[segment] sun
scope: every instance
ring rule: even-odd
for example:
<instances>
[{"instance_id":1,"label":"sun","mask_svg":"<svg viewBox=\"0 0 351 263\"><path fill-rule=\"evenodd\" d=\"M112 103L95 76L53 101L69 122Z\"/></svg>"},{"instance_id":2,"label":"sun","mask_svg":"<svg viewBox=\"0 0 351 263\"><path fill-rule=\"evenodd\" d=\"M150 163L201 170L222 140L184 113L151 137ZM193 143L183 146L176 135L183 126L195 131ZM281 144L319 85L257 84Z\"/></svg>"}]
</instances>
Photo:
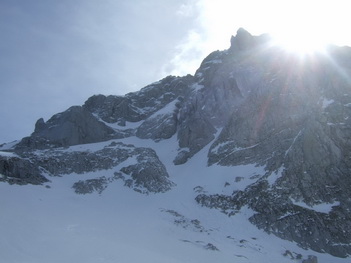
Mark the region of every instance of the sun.
<instances>
[{"instance_id":1,"label":"sun","mask_svg":"<svg viewBox=\"0 0 351 263\"><path fill-rule=\"evenodd\" d=\"M330 42L322 36L303 28L298 29L300 30L285 30L275 34L272 34L273 44L282 48L289 52L299 54L297 55L304 56L309 55L317 53L323 53Z\"/></svg>"},{"instance_id":2,"label":"sun","mask_svg":"<svg viewBox=\"0 0 351 263\"><path fill-rule=\"evenodd\" d=\"M325 51L327 45L336 40L334 33L336 33L340 23L337 18L343 14L339 11L335 11L336 4L332 5L331 2L316 1L312 0L311 1L295 0L288 3L281 1L281 5L278 6L280 11L278 15L270 18L270 29L275 43L290 52L296 53L303 56L306 55ZM273 0L271 4L273 5Z\"/></svg>"}]
</instances>

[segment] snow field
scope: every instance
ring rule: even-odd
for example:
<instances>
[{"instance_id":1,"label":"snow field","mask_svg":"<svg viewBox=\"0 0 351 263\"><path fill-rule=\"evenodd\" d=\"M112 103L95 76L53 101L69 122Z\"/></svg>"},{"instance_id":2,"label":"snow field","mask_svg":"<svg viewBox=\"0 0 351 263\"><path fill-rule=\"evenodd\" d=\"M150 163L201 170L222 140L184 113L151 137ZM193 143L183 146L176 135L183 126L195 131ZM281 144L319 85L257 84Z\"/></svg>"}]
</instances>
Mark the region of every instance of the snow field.
<instances>
[{"instance_id":1,"label":"snow field","mask_svg":"<svg viewBox=\"0 0 351 263\"><path fill-rule=\"evenodd\" d=\"M122 139L123 143L130 143L136 146L153 148L167 168L171 180L177 184L172 190L163 194L142 195L124 186L121 180L113 181L100 196L96 193L84 195L75 194L72 186L74 182L103 176L110 177L118 167L111 170L78 174L65 175L61 177L50 177L51 183L46 184L49 188L42 186L22 186L0 183L0 263L52 263L61 262L108 263L131 262L174 263L187 262L192 263L225 262L269 262L273 263L302 262L282 255L286 250L302 254L305 259L309 255L317 255L319 263L340 262L349 262L349 259L334 258L329 255L304 250L292 243L260 231L247 220L254 212L245 207L237 215L230 217L214 209L210 209L199 206L194 199L198 194L193 189L198 186L202 187L202 192L228 194L235 190L241 190L254 181L250 177L263 174L263 168L252 165L234 167L206 166L208 146L183 165L175 166L172 161L178 152L174 138L156 143L150 140L141 140L137 138ZM93 151L103 148L111 142L74 146L62 151L86 150Z\"/></svg>"}]
</instances>

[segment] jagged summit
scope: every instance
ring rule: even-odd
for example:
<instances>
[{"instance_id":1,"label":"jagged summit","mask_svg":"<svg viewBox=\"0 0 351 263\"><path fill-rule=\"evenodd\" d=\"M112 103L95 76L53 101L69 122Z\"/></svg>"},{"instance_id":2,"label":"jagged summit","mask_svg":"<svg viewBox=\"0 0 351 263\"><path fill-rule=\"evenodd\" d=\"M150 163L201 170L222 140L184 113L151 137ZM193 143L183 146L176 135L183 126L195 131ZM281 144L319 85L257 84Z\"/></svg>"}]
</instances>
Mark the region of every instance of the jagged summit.
<instances>
[{"instance_id":1,"label":"jagged summit","mask_svg":"<svg viewBox=\"0 0 351 263\"><path fill-rule=\"evenodd\" d=\"M231 37L231 47L229 48L234 49L243 50L251 48L254 44L254 37L247 31L243 28L239 28L236 35Z\"/></svg>"},{"instance_id":2,"label":"jagged summit","mask_svg":"<svg viewBox=\"0 0 351 263\"><path fill-rule=\"evenodd\" d=\"M251 49L268 43L271 39L271 37L267 34L263 34L259 36L255 36L251 35L248 31L243 28L239 28L237 31L236 36L232 36L231 39L231 45L229 50L232 51L242 51Z\"/></svg>"},{"instance_id":3,"label":"jagged summit","mask_svg":"<svg viewBox=\"0 0 351 263\"><path fill-rule=\"evenodd\" d=\"M230 180L217 193L196 188L195 199L199 205L218 209L234 218L240 211L251 208L250 222L266 232L287 240L296 242L299 246L339 257L351 256L351 176L351 52L349 48L331 47L328 56L320 54L303 63L291 54L273 46L265 45L269 39L268 35L254 36L241 27L231 39L231 47L227 50L214 52L205 58L194 76L175 77L170 76L149 85L139 91L120 96L95 95L89 98L83 106L77 106L55 115L46 122L40 118L36 124L34 133L13 147L1 146L11 155L0 155L0 181L25 184L41 184L54 176L75 173L81 174L93 171L104 171L109 177L89 179L75 184L75 190L80 193L97 191L102 192L111 183L122 180L126 186L144 194L176 191L178 174L173 171L198 171L200 167L191 167L200 157L207 166L201 167L212 178L216 178L218 169L225 167ZM233 174L238 167L256 166L254 173ZM86 144L98 145L95 150L83 151ZM23 170L24 163L31 163L32 171ZM160 145L166 145L167 149L154 151ZM164 153L171 161L164 165ZM131 141L137 145L127 144Z\"/></svg>"}]
</instances>

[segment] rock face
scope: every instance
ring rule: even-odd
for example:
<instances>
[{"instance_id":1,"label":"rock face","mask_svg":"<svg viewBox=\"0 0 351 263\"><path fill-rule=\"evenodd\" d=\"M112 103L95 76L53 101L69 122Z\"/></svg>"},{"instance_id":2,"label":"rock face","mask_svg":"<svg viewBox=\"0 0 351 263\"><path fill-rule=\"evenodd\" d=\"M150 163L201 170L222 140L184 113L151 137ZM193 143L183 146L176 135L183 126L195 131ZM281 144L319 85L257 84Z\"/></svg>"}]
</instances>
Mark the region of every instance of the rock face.
<instances>
[{"instance_id":1,"label":"rock face","mask_svg":"<svg viewBox=\"0 0 351 263\"><path fill-rule=\"evenodd\" d=\"M165 167L159 159L155 151L149 148L141 148L117 142L111 142L111 143L101 147L94 152L72 148L59 148L31 151L18 151L18 157L11 162L4 163L1 174L5 175L5 179L9 176L18 178L32 184L40 184L47 181L43 175L52 176L60 176L74 173L81 174L98 171L104 171L107 175L98 179L82 180L74 184L73 187L77 193L82 194L96 192L100 193L107 188L108 184L118 179L123 179L130 188L142 193L152 193L165 192L171 189L175 184L169 180L169 176ZM0 158L0 166L3 161ZM27 165L26 169L20 169ZM29 175L27 171L32 171ZM116 169L121 172L115 172Z\"/></svg>"},{"instance_id":2,"label":"rock face","mask_svg":"<svg viewBox=\"0 0 351 263\"><path fill-rule=\"evenodd\" d=\"M253 89L246 102L234 112L218 137L212 145L208 154L209 165L216 164L227 166L254 163L266 166L266 176L242 192L233 193L231 197L215 196L209 197L199 196L198 200L201 204L214 207L216 202L219 208L226 210L232 209L238 210L244 205L248 205L258 213L249 220L260 228L286 239L295 241L302 246L344 257L351 253L349 233L351 216L349 198L351 193L349 187L351 180L350 174L351 124L350 120L351 110L350 81L342 74L350 72L350 68L336 69L331 67L327 57L318 57L302 62L295 58L281 57L279 63L274 50L272 55L265 59L266 67L261 68L261 77L257 90ZM336 204L328 213L320 213L313 210L313 206L321 203ZM311 209L298 207L293 202L301 202ZM276 62L279 67L272 67ZM340 62L335 57L334 62Z\"/></svg>"},{"instance_id":3,"label":"rock face","mask_svg":"<svg viewBox=\"0 0 351 263\"><path fill-rule=\"evenodd\" d=\"M100 194L107 188L108 184L114 181L114 178L107 178L103 176L102 177L91 179L85 180L81 180L77 182L74 183L72 187L75 191L75 193L80 194L90 194L94 192L98 192Z\"/></svg>"},{"instance_id":4,"label":"rock face","mask_svg":"<svg viewBox=\"0 0 351 263\"><path fill-rule=\"evenodd\" d=\"M35 165L31 162L29 160L23 159L17 156L9 157L0 156L0 182L7 182L11 184L15 184L24 185L28 184L39 185L45 183L49 181L46 177L41 174L39 167Z\"/></svg>"},{"instance_id":5,"label":"rock face","mask_svg":"<svg viewBox=\"0 0 351 263\"><path fill-rule=\"evenodd\" d=\"M38 120L35 126L35 130L31 136L23 139L21 143L16 147L18 148L22 147L37 148L46 148L50 146L58 147L97 142L110 139L117 137L113 129L98 121L90 112L79 106L74 106L64 112L57 114L52 117L45 123L43 119Z\"/></svg>"},{"instance_id":6,"label":"rock face","mask_svg":"<svg viewBox=\"0 0 351 263\"><path fill-rule=\"evenodd\" d=\"M176 185L174 183L168 180L168 175L167 171L165 167L159 160L156 154L156 152L151 149L147 148L137 148L135 152L137 154L136 159L137 162L122 168L121 171L125 174L130 176L132 178L126 180L122 177L125 181L127 185L137 191L145 193L146 188L146 193L149 192L159 193L160 192L165 192L171 189L171 187Z\"/></svg>"},{"instance_id":7,"label":"rock face","mask_svg":"<svg viewBox=\"0 0 351 263\"><path fill-rule=\"evenodd\" d=\"M179 111L179 107L180 103L179 100L175 100L167 105L167 111L159 111L154 114L148 118L138 127L136 132L136 136L143 139L152 139L156 141L163 139L168 139L172 137L177 131L178 120L177 117Z\"/></svg>"},{"instance_id":8,"label":"rock face","mask_svg":"<svg viewBox=\"0 0 351 263\"><path fill-rule=\"evenodd\" d=\"M254 214L249 220L260 229L308 248L342 257L351 256L351 80L351 48L330 46L326 54L318 54L302 57L287 52L281 48L271 45L269 35L254 36L240 28L231 41L231 46L228 50L212 52L202 63L194 76L177 77L169 76L138 91L121 96L96 95L88 99L83 106L77 106L55 115L45 123L43 119L38 120L33 133L11 149L18 156L8 159L0 157L0 172L3 180L14 183L22 182L40 184L47 180L44 175L48 176L104 170L107 176L76 182L73 187L78 194L100 192L117 180L123 180L125 185L141 193L164 192L176 186L168 177L167 169L152 149L127 145L116 140L135 136L141 139L151 139L157 142L177 138L178 150L174 159L174 165L182 165L208 145L208 165L233 166L251 164L265 167L265 174L256 177L244 190L236 191L229 195L199 193L195 200L201 205L219 210L233 217L245 206L253 210ZM72 146L105 141L105 145L92 152L77 149ZM315 262L311 257L308 262Z\"/></svg>"},{"instance_id":9,"label":"rock face","mask_svg":"<svg viewBox=\"0 0 351 263\"><path fill-rule=\"evenodd\" d=\"M96 115L102 120L108 123L117 123L122 126L124 126L126 122L138 122L146 119L156 112L175 100L179 97L185 96L189 91L189 86L193 81L192 76L189 75L184 77L176 77L170 76L163 79L150 85L149 85L137 92L129 93L124 96L109 96L99 95L89 98L85 103L83 107L92 113Z\"/></svg>"}]
</instances>

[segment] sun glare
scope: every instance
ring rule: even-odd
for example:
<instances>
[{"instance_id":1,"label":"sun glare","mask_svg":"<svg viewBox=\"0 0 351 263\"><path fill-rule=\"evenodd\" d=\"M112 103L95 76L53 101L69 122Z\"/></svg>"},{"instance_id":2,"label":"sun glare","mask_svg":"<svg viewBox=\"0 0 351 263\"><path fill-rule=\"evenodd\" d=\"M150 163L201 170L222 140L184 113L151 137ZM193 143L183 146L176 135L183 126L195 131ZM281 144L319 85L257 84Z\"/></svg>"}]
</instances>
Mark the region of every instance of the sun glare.
<instances>
[{"instance_id":1,"label":"sun glare","mask_svg":"<svg viewBox=\"0 0 351 263\"><path fill-rule=\"evenodd\" d=\"M290 52L296 53L302 56L310 54L319 52L323 52L323 49L324 51L327 44L327 43L321 40L308 38L304 38L303 36L299 35L291 35L287 36L273 36L273 44L281 47Z\"/></svg>"},{"instance_id":2,"label":"sun glare","mask_svg":"<svg viewBox=\"0 0 351 263\"><path fill-rule=\"evenodd\" d=\"M275 34L271 37L273 37L273 44L281 47L286 50L290 52L296 53L302 56L315 53L320 53L324 51L328 43L328 41L317 36L316 35L312 36L306 32L300 32L294 34L290 32L286 32L285 34Z\"/></svg>"},{"instance_id":3,"label":"sun glare","mask_svg":"<svg viewBox=\"0 0 351 263\"><path fill-rule=\"evenodd\" d=\"M272 44L280 47L291 53L298 54L302 59L316 53L324 53L329 44L351 46L351 36L348 32L351 19L349 8L351 0L290 0L286 1L276 0L267 0L263 1L255 0L236 1L230 0L191 0L189 5L196 3L193 10L188 6L182 6L178 14L187 18L192 15L197 17L193 27L188 32L187 39L178 47L180 51L173 61L177 69L182 68L181 72L189 72L189 65L194 65L190 71L195 71L202 58L214 50L223 50L228 48L230 44L230 36L235 34L237 29L241 27L245 29L254 36L258 36L267 33L273 38Z\"/></svg>"},{"instance_id":4,"label":"sun glare","mask_svg":"<svg viewBox=\"0 0 351 263\"><path fill-rule=\"evenodd\" d=\"M302 0L288 1L279 1L267 0L271 6L275 6L277 11L270 14L266 22L267 31L274 37L275 44L279 45L288 51L302 55L306 55L314 53L323 52L328 44L340 42L340 38L344 38L348 35L345 30L347 24L349 24L349 16L345 13L348 9L345 1L338 0L332 1L322 1L314 0L306 1ZM343 41L345 45L348 42Z\"/></svg>"}]
</instances>

